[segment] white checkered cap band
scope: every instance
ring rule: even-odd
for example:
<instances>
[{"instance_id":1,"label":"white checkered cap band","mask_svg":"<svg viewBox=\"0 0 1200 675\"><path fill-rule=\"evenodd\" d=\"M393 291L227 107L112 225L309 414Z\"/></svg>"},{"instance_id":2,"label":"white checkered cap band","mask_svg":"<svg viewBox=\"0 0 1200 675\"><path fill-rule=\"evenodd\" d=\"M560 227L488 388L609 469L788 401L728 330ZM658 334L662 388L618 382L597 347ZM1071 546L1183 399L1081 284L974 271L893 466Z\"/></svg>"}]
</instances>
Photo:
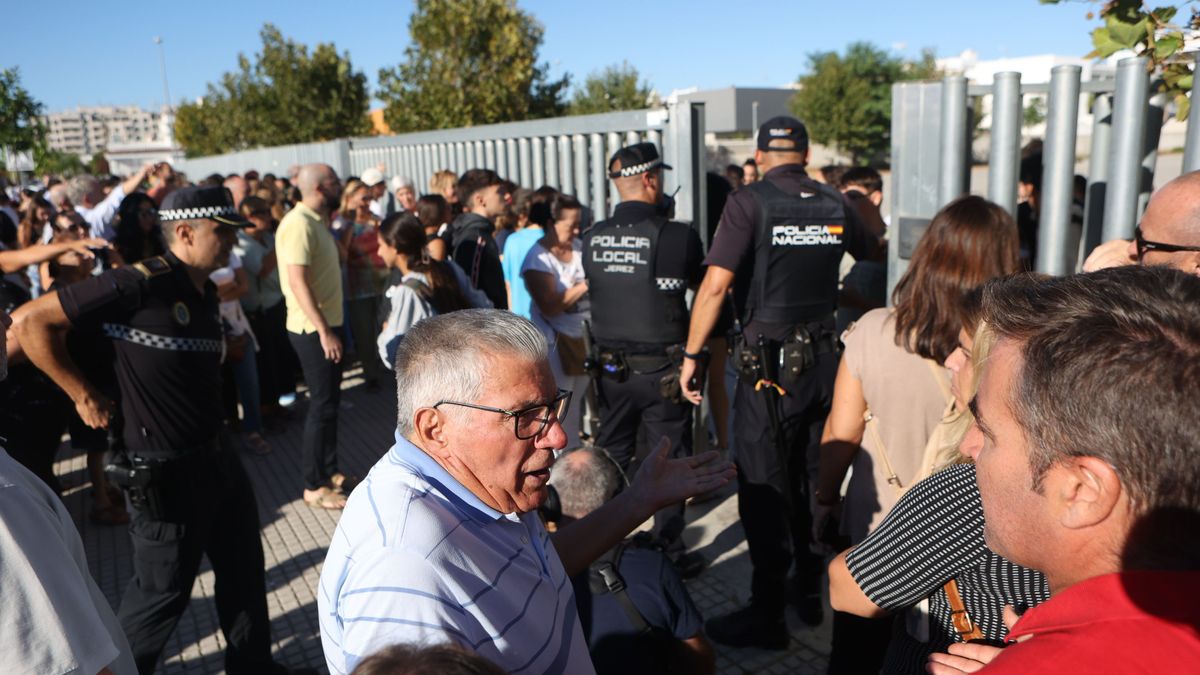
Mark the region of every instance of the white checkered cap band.
<instances>
[{"instance_id":1,"label":"white checkered cap band","mask_svg":"<svg viewBox=\"0 0 1200 675\"><path fill-rule=\"evenodd\" d=\"M686 289L686 280L679 278L664 278L660 277L655 279L659 291L677 291Z\"/></svg>"},{"instance_id":2,"label":"white checkered cap band","mask_svg":"<svg viewBox=\"0 0 1200 675\"><path fill-rule=\"evenodd\" d=\"M651 161L620 168L619 173L619 177L627 177L639 174L650 170L662 164L662 158L657 158Z\"/></svg>"},{"instance_id":3,"label":"white checkered cap band","mask_svg":"<svg viewBox=\"0 0 1200 675\"><path fill-rule=\"evenodd\" d=\"M226 205L212 206L163 210L159 211L159 219L163 222L210 218L219 216L232 217L237 217L237 211L232 206Z\"/></svg>"}]
</instances>

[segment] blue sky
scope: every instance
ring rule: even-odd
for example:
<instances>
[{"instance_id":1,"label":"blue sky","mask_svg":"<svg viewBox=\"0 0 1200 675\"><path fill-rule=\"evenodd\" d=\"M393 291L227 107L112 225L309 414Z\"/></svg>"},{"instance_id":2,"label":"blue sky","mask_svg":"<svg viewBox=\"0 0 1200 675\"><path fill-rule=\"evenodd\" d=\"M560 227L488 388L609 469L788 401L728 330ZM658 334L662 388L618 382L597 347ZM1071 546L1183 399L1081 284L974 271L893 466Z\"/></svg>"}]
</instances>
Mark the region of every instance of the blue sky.
<instances>
[{"instance_id":1,"label":"blue sky","mask_svg":"<svg viewBox=\"0 0 1200 675\"><path fill-rule=\"evenodd\" d=\"M881 0L761 2L658 0L605 0L596 3L565 0L518 0L546 29L540 58L551 64L553 73L571 72L576 81L607 65L627 60L661 93L683 87L777 86L793 80L806 69L808 53L840 49L852 41L865 40L907 56L916 56L923 47L933 47L939 56L956 55L969 47L986 59L1049 53L1081 56L1090 50L1089 32L1097 23L1084 17L1095 5L1081 1L1046 7L1033 0ZM235 68L239 51L251 55L261 45L257 34L263 22L273 22L289 37L305 43L333 42L340 51L349 51L355 68L366 73L373 88L379 68L398 64L408 43L407 23L414 3L402 1L325 2L263 0L139 3L122 12L116 3L69 0L50 3L25 2L5 9L7 31L0 43L0 67L20 66L23 85L51 111L82 105L113 104L161 105L163 97L155 35L163 37L172 100L192 99L203 94L208 83Z\"/></svg>"}]
</instances>

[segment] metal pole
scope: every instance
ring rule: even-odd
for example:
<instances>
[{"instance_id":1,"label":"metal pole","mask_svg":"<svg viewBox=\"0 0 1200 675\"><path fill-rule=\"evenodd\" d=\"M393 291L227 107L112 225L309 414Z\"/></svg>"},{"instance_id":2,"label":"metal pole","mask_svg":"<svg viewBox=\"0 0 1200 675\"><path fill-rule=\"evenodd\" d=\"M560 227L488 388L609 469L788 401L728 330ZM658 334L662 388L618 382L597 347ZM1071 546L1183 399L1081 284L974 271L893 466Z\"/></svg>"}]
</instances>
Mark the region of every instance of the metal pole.
<instances>
[{"instance_id":1,"label":"metal pole","mask_svg":"<svg viewBox=\"0 0 1200 675\"><path fill-rule=\"evenodd\" d=\"M519 181L514 181L521 185L535 189L540 186L532 185L530 142L528 138L518 138L519 164Z\"/></svg>"},{"instance_id":2,"label":"metal pole","mask_svg":"<svg viewBox=\"0 0 1200 675\"><path fill-rule=\"evenodd\" d=\"M560 177L558 151L558 141L556 137L551 136L545 138L545 148L546 164L545 168L546 178L546 184L556 189L560 189Z\"/></svg>"},{"instance_id":3,"label":"metal pole","mask_svg":"<svg viewBox=\"0 0 1200 675\"><path fill-rule=\"evenodd\" d=\"M591 160L591 183L592 189L590 206L593 212L593 217L597 220L607 218L605 199L607 184L606 168L607 156L605 152L604 137L599 133L591 133L589 139L589 152Z\"/></svg>"},{"instance_id":4,"label":"metal pole","mask_svg":"<svg viewBox=\"0 0 1200 675\"><path fill-rule=\"evenodd\" d=\"M1101 241L1131 238L1137 217L1138 197L1141 183L1141 166L1149 82L1145 57L1134 57L1120 61L1117 68L1114 104L1112 149Z\"/></svg>"},{"instance_id":5,"label":"metal pole","mask_svg":"<svg viewBox=\"0 0 1200 675\"><path fill-rule=\"evenodd\" d=\"M756 100L752 102L751 109L752 115L752 123L751 128L752 134L756 134L758 127L758 114L759 102Z\"/></svg>"},{"instance_id":6,"label":"metal pole","mask_svg":"<svg viewBox=\"0 0 1200 675\"><path fill-rule=\"evenodd\" d=\"M1074 250L1068 246L1068 239L1072 198L1081 70L1081 66L1063 65L1052 68L1042 184L1036 267L1037 271L1055 275L1067 274L1074 269Z\"/></svg>"},{"instance_id":7,"label":"metal pole","mask_svg":"<svg viewBox=\"0 0 1200 675\"><path fill-rule=\"evenodd\" d=\"M532 174L531 183L525 186L536 189L546 184L544 166L545 156L543 138L539 136L534 136L530 141L532 161Z\"/></svg>"},{"instance_id":8,"label":"metal pole","mask_svg":"<svg viewBox=\"0 0 1200 675\"><path fill-rule=\"evenodd\" d=\"M968 103L967 102L967 78L960 76L951 76L943 79L942 96L942 115L939 194L939 203L944 205L966 192L965 180L968 152L966 141Z\"/></svg>"},{"instance_id":9,"label":"metal pole","mask_svg":"<svg viewBox=\"0 0 1200 675\"><path fill-rule=\"evenodd\" d=\"M1085 200L1084 228L1077 267L1081 267L1082 262L1101 241L1105 208L1105 197L1109 176L1111 143L1112 139L1112 96L1108 94L1098 94L1095 98L1092 113L1093 120L1091 152L1089 163L1088 185Z\"/></svg>"},{"instance_id":10,"label":"metal pole","mask_svg":"<svg viewBox=\"0 0 1200 675\"><path fill-rule=\"evenodd\" d=\"M1196 122L1196 115L1189 114L1187 125L1187 131L1182 170L1185 173L1200 170L1200 122ZM1191 100L1194 105L1200 105L1200 98L1196 94L1200 89L1200 79L1194 76ZM1200 73L1200 52L1198 52L1193 74Z\"/></svg>"},{"instance_id":11,"label":"metal pole","mask_svg":"<svg viewBox=\"0 0 1200 675\"><path fill-rule=\"evenodd\" d=\"M590 207L592 203L588 188L588 149L587 138L581 134L577 134L572 137L575 181L574 185L575 195L581 202Z\"/></svg>"},{"instance_id":12,"label":"metal pole","mask_svg":"<svg viewBox=\"0 0 1200 675\"><path fill-rule=\"evenodd\" d=\"M559 170L561 173L561 185L560 189L564 192L570 194L574 189L574 165L572 159L572 149L571 140L569 136L564 135L557 138L557 151Z\"/></svg>"},{"instance_id":13,"label":"metal pole","mask_svg":"<svg viewBox=\"0 0 1200 675\"><path fill-rule=\"evenodd\" d=\"M988 197L1015 217L1017 209L1017 186L1019 175L1022 101L1019 72L1005 72L996 74L993 85L992 120L988 180Z\"/></svg>"},{"instance_id":14,"label":"metal pole","mask_svg":"<svg viewBox=\"0 0 1200 675\"><path fill-rule=\"evenodd\" d=\"M1167 100L1166 94L1160 92L1151 96L1148 103L1145 126L1145 137L1141 164L1142 170L1137 212L1139 220L1145 210L1153 190L1153 179L1156 167L1158 149Z\"/></svg>"}]
</instances>

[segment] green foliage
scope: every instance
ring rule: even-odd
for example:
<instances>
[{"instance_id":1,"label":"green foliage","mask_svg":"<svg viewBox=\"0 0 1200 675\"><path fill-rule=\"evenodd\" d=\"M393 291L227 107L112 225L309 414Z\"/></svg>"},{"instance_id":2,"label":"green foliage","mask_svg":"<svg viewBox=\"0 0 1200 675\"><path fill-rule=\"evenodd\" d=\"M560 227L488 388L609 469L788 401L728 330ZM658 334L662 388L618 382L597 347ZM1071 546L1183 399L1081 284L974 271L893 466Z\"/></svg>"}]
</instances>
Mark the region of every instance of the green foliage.
<instances>
[{"instance_id":1,"label":"green foliage","mask_svg":"<svg viewBox=\"0 0 1200 675\"><path fill-rule=\"evenodd\" d=\"M1022 117L1022 127L1029 127L1035 126L1046 120L1046 105L1044 100L1039 97L1033 97L1023 110Z\"/></svg>"},{"instance_id":2,"label":"green foliage","mask_svg":"<svg viewBox=\"0 0 1200 675\"><path fill-rule=\"evenodd\" d=\"M224 74L219 83L210 83L205 97L198 103L181 105L177 111L175 128L176 138L190 156L216 154L253 147L312 142L369 133L367 79L363 73L354 71L348 53L339 54L333 44L320 43L310 52L307 46L285 38L276 27L267 23L260 33L264 45L252 62L244 55L239 55L237 71Z\"/></svg>"},{"instance_id":3,"label":"green foliage","mask_svg":"<svg viewBox=\"0 0 1200 675\"><path fill-rule=\"evenodd\" d=\"M843 56L831 51L809 54L809 73L799 79L800 89L791 100L791 109L806 125L813 140L849 155L854 163L863 164L885 155L889 147L891 120L891 85L899 81L933 79L940 76L932 51L926 50L919 61L911 62L893 56L869 43L857 42L848 46Z\"/></svg>"},{"instance_id":4,"label":"green foliage","mask_svg":"<svg viewBox=\"0 0 1200 675\"><path fill-rule=\"evenodd\" d=\"M390 128L397 133L433 129L452 128L561 115L566 109L563 99L570 76L549 81L547 64L538 64L538 50L542 42L543 28L533 17L517 8L514 0L418 0L409 25L411 44L405 51L405 60L396 67L380 69L378 97L386 103L384 118Z\"/></svg>"},{"instance_id":5,"label":"green foliage","mask_svg":"<svg viewBox=\"0 0 1200 675\"><path fill-rule=\"evenodd\" d=\"M1098 16L1105 23L1091 32L1094 50L1086 56L1096 58L1106 58L1122 50L1129 50L1147 58L1149 71L1155 79L1156 90L1175 100L1178 120L1186 120L1190 109L1190 101L1187 95L1192 87L1191 58L1182 53L1185 27L1172 23L1179 10L1174 6L1149 8L1140 0L1108 0L1101 4ZM1187 28L1200 29L1200 10L1193 8ZM1041 4L1060 4L1064 0L1040 0ZM1090 20L1097 15L1089 10L1087 16Z\"/></svg>"},{"instance_id":6,"label":"green foliage","mask_svg":"<svg viewBox=\"0 0 1200 675\"><path fill-rule=\"evenodd\" d=\"M574 115L626 110L646 109L653 92L648 82L639 82L639 72L626 61L618 65L612 65L589 75L581 88L577 90L572 98L568 111Z\"/></svg>"},{"instance_id":7,"label":"green foliage","mask_svg":"<svg viewBox=\"0 0 1200 675\"><path fill-rule=\"evenodd\" d=\"M29 151L43 146L45 137L45 129L40 119L44 107L24 89L20 82L19 68L15 68L0 70L0 147L6 147L15 152Z\"/></svg>"},{"instance_id":8,"label":"green foliage","mask_svg":"<svg viewBox=\"0 0 1200 675\"><path fill-rule=\"evenodd\" d=\"M68 177L89 172L78 155L50 149L43 146L36 146L33 151L34 164L36 173L42 175L53 175L63 177Z\"/></svg>"}]
</instances>

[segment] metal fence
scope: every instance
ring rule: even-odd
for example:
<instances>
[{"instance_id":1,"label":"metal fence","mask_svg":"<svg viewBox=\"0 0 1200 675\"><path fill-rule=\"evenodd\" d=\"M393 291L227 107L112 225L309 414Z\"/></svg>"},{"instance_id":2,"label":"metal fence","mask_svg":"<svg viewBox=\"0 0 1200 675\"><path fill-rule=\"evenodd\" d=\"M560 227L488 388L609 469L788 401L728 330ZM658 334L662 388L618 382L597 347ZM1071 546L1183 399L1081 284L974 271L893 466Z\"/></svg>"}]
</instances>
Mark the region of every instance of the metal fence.
<instances>
[{"instance_id":1,"label":"metal fence","mask_svg":"<svg viewBox=\"0 0 1200 675\"><path fill-rule=\"evenodd\" d=\"M1025 94L1048 95L1047 127L1044 139L1036 270L1053 275L1073 272L1098 243L1117 238L1129 239L1149 199L1166 101L1162 94L1152 96L1146 60L1140 57L1119 62L1115 80L1081 82L1081 68L1068 65L1054 67L1049 84L1023 84L1016 72L998 73L991 85L969 85L963 77L948 77L940 82L900 83L893 86L892 152L892 244L889 251L889 287L893 287L907 267L912 251L932 216L942 205L967 192L973 156L971 138L972 102L990 97L992 116L988 169L987 197L1016 215L1023 100ZM1080 109L1089 103L1093 120L1082 233L1070 228ZM1200 170L1200 123L1189 117L1183 171Z\"/></svg>"},{"instance_id":2,"label":"metal fence","mask_svg":"<svg viewBox=\"0 0 1200 675\"><path fill-rule=\"evenodd\" d=\"M576 116L398 135L341 139L327 142L267 148L185 160L176 166L194 179L213 173L242 173L251 169L285 176L290 166L310 162L328 163L340 176L359 175L370 166L385 165L385 175L403 175L412 179L421 193L425 191L434 172L447 169L458 174L472 168L487 168L520 185L533 188L548 185L573 195L600 217L609 214L617 201L616 191L607 176L607 160L620 146L645 141L656 143L665 161L675 169L664 173L667 194L676 191L676 218L690 222L705 234L704 125L704 103L684 101L657 109Z\"/></svg>"}]
</instances>

